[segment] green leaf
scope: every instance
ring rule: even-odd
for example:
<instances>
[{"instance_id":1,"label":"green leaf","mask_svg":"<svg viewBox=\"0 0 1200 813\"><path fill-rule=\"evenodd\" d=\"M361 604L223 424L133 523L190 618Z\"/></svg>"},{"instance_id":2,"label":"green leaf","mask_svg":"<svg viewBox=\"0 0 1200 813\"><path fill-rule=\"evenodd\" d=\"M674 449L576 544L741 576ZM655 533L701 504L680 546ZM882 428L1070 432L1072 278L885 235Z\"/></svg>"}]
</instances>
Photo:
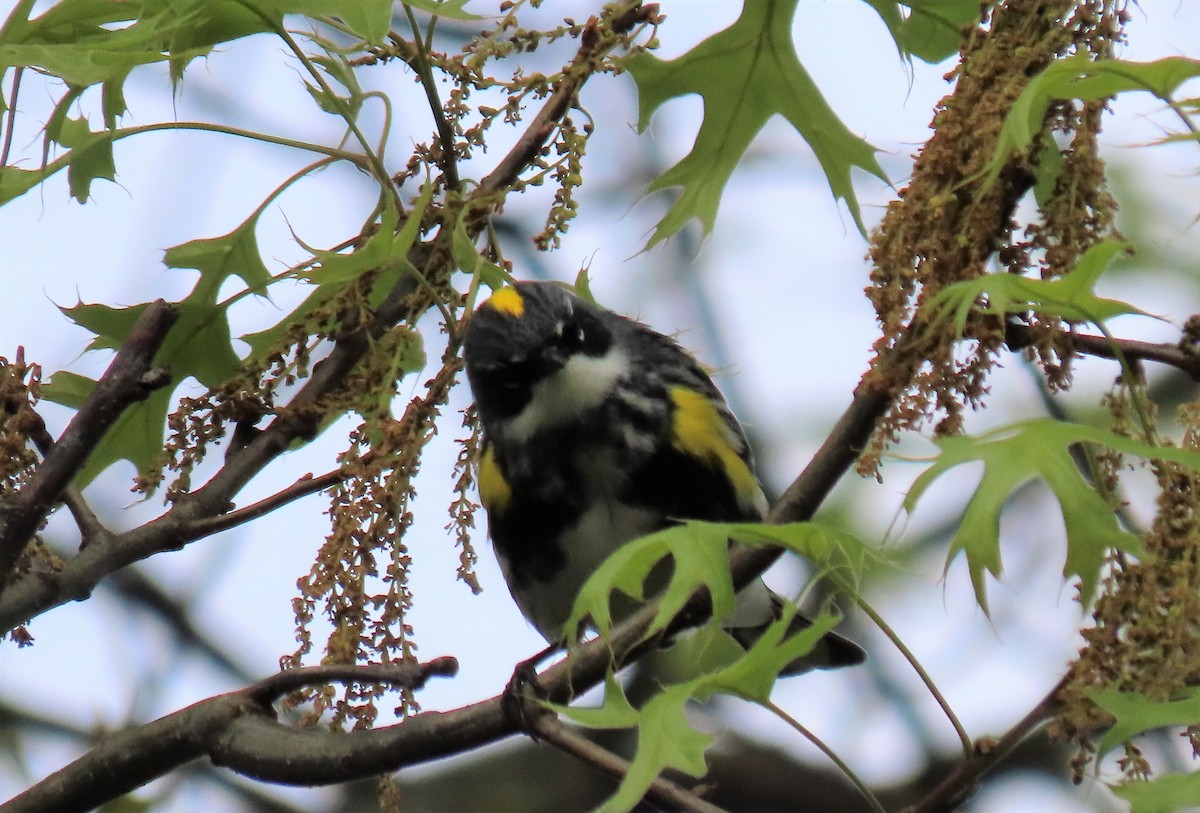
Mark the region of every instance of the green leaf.
<instances>
[{"instance_id":1,"label":"green leaf","mask_svg":"<svg viewBox=\"0 0 1200 813\"><path fill-rule=\"evenodd\" d=\"M714 624L686 632L675 645L692 655L684 681L666 687L639 711L633 708L612 676L607 677L604 701L598 709L552 708L584 726L606 729L638 726L637 753L616 794L598 809L613 813L632 810L655 778L669 768L699 777L707 771L703 754L714 738L690 727L685 712L687 702L721 692L760 702L767 701L779 671L794 660L809 652L836 621L835 615L821 614L810 628L792 635L793 608L766 630L747 653ZM865 556L863 543L839 531L809 522L778 526L755 523L721 523L688 522L631 542L616 551L586 584L566 628L573 631L588 616L607 620L609 596L614 589L640 599L646 577L668 552L675 560L675 571L662 603L673 607L658 617L662 623L674 616L683 601L703 583L714 598L714 618L724 618L732 607L733 595L728 570L728 539L734 538L756 544L779 544L808 555L826 572L837 570L848 583L845 567L855 570ZM670 598L678 590L680 601Z\"/></svg>"},{"instance_id":2,"label":"green leaf","mask_svg":"<svg viewBox=\"0 0 1200 813\"><path fill-rule=\"evenodd\" d=\"M1183 83L1200 75L1200 61L1181 57L1170 57L1147 63L1140 63L1117 59L1092 60L1084 53L1052 63L1031 81L1014 104L1002 128L995 154L985 171L988 184L995 181L1009 156L1025 151L1041 131L1047 110L1052 101L1064 99L1096 100L1131 91L1146 91L1167 102Z\"/></svg>"},{"instance_id":3,"label":"green leaf","mask_svg":"<svg viewBox=\"0 0 1200 813\"><path fill-rule=\"evenodd\" d=\"M1189 726L1200 722L1200 688L1181 688L1179 697L1170 701L1156 701L1140 693L1108 691L1093 691L1088 695L1097 705L1115 718L1115 723L1104 735L1097 749L1097 754L1101 756L1120 743L1129 741L1135 736L1145 731L1172 726Z\"/></svg>"},{"instance_id":4,"label":"green leaf","mask_svg":"<svg viewBox=\"0 0 1200 813\"><path fill-rule=\"evenodd\" d=\"M483 20L483 16L466 11L464 7L471 0L406 0L405 5L442 17L464 21Z\"/></svg>"},{"instance_id":5,"label":"green leaf","mask_svg":"<svg viewBox=\"0 0 1200 813\"><path fill-rule=\"evenodd\" d=\"M392 18L392 0L349 0L351 1L339 3L339 10L334 12L347 27L369 44L381 44L387 36Z\"/></svg>"},{"instance_id":6,"label":"green leaf","mask_svg":"<svg viewBox=\"0 0 1200 813\"><path fill-rule=\"evenodd\" d=\"M203 274L191 294L178 304L179 317L154 359L154 364L170 368L175 385L191 376L207 387L216 387L234 374L240 367L240 361L233 349L228 320L228 306L215 301L216 289ZM166 417L174 387L163 387L152 392L147 399L130 407L101 441L76 479L77 485L84 486L111 464L121 459L130 460L143 474L154 464L163 446ZM74 307L61 309L71 320L97 334L87 349L118 349L148 305L144 303L126 308L114 308L106 305L80 303ZM55 393L68 400L77 400L86 380L58 372L54 378L66 375L64 388Z\"/></svg>"},{"instance_id":7,"label":"green leaf","mask_svg":"<svg viewBox=\"0 0 1200 813\"><path fill-rule=\"evenodd\" d=\"M313 55L309 57L310 61L324 70L328 76L347 90L347 95L337 96L314 84L305 82L305 87L322 111L334 115L347 117L348 122L356 121L361 110L365 97L357 76L345 57L333 43L312 34L309 38L326 49L326 55Z\"/></svg>"},{"instance_id":8,"label":"green leaf","mask_svg":"<svg viewBox=\"0 0 1200 813\"><path fill-rule=\"evenodd\" d=\"M99 442L75 477L73 483L81 488L85 487L107 468L122 459L130 461L140 472L146 472L154 465L163 446L163 434L166 414L169 408L172 388L164 387L150 393L147 399L130 405ZM42 396L48 400L77 410L91 394L97 381L68 371L58 371L42 388Z\"/></svg>"},{"instance_id":9,"label":"green leaf","mask_svg":"<svg viewBox=\"0 0 1200 813\"><path fill-rule=\"evenodd\" d=\"M1072 271L1060 278L1044 280L1003 273L989 274L979 278L955 283L941 290L929 303L930 310L942 318L953 312L956 327L961 337L969 314L973 308L985 313L1003 315L1033 310L1045 314L1056 315L1075 323L1093 323L1099 326L1112 317L1125 314L1151 315L1126 302L1096 296L1093 289L1097 281L1118 254L1129 251L1129 244L1116 240L1105 240L1089 248Z\"/></svg>"},{"instance_id":10,"label":"green leaf","mask_svg":"<svg viewBox=\"0 0 1200 813\"><path fill-rule=\"evenodd\" d=\"M599 707L573 707L547 703L548 707L587 728L603 730L613 730L631 728L639 723L639 712L629 702L622 687L611 670L605 675L603 699Z\"/></svg>"},{"instance_id":11,"label":"green leaf","mask_svg":"<svg viewBox=\"0 0 1200 813\"><path fill-rule=\"evenodd\" d=\"M703 687L706 692L719 691L762 703L767 703L779 673L789 664L812 651L825 633L832 629L839 620L839 616L827 613L820 614L807 629L791 634L791 628L796 608L788 602L783 616L771 624L743 657L710 676Z\"/></svg>"},{"instance_id":12,"label":"green leaf","mask_svg":"<svg viewBox=\"0 0 1200 813\"><path fill-rule=\"evenodd\" d=\"M271 275L262 261L257 241L256 231L261 208L232 231L219 237L198 239L170 248L165 252L164 262L168 268L199 270L206 288L215 293L230 276L238 276L255 294L263 294L271 280Z\"/></svg>"},{"instance_id":13,"label":"green leaf","mask_svg":"<svg viewBox=\"0 0 1200 813\"><path fill-rule=\"evenodd\" d=\"M740 523L727 526L728 534L739 541L748 544L768 543L781 546L806 558L818 568L822 577L832 578L839 587L848 592L853 591L861 579L867 560L876 557L859 538L837 527L811 521L785 524Z\"/></svg>"},{"instance_id":14,"label":"green leaf","mask_svg":"<svg viewBox=\"0 0 1200 813\"><path fill-rule=\"evenodd\" d=\"M482 282L495 292L511 282L511 275L503 269L483 257L477 250L474 243L467 233L465 223L461 219L456 223L452 236L452 256L457 267L465 273L480 276Z\"/></svg>"},{"instance_id":15,"label":"green leaf","mask_svg":"<svg viewBox=\"0 0 1200 813\"><path fill-rule=\"evenodd\" d=\"M1083 477L1068 452L1075 443L1093 443L1149 459L1167 460L1200 470L1200 454L1176 448L1150 446L1099 428L1040 418L1013 424L973 437L947 437L936 440L941 452L932 465L916 479L903 504L910 514L932 482L963 463L983 462L984 474L965 511L949 550L946 569L960 552L965 553L978 604L987 612L985 572L999 578L1001 571L999 536L1000 511L1011 493L1023 483L1036 479L1045 481L1061 505L1067 537L1064 577L1078 576L1081 602L1086 605L1093 597L1107 550L1115 548L1141 554L1139 538L1121 529L1111 506Z\"/></svg>"},{"instance_id":16,"label":"green leaf","mask_svg":"<svg viewBox=\"0 0 1200 813\"><path fill-rule=\"evenodd\" d=\"M668 584L659 597L658 613L647 634L652 634L665 628L701 585L707 589L713 603L713 618L723 618L734 609L734 592L728 562L728 524L689 522L639 538L620 547L592 575L582 588L564 628L567 640L575 640L575 633L588 618L603 636L614 626L609 597L615 591L639 601L643 600L646 581L652 570L669 554L675 563Z\"/></svg>"},{"instance_id":17,"label":"green leaf","mask_svg":"<svg viewBox=\"0 0 1200 813\"><path fill-rule=\"evenodd\" d=\"M311 314L321 309L344 289L347 283L331 283L318 286L306 297L304 301L273 326L263 330L243 335L238 337L250 346L250 358L262 362L269 353L281 349L281 342L292 326L301 322Z\"/></svg>"},{"instance_id":18,"label":"green leaf","mask_svg":"<svg viewBox=\"0 0 1200 813\"><path fill-rule=\"evenodd\" d=\"M115 180L115 167L112 148L112 134L106 131L92 132L85 118L68 119L64 123L57 138L58 142L72 150L69 156L68 181L71 195L81 203L85 203L90 194L90 183L97 178L111 181Z\"/></svg>"},{"instance_id":19,"label":"green leaf","mask_svg":"<svg viewBox=\"0 0 1200 813\"><path fill-rule=\"evenodd\" d=\"M347 254L319 250L314 252L321 262L308 273L308 279L319 284L350 281L369 271L387 268L405 271L412 269L408 254L419 235L422 218L432 196L433 183L426 183L400 231L395 230L399 217L395 202L390 194L383 195L382 210L378 227L362 246Z\"/></svg>"},{"instance_id":20,"label":"green leaf","mask_svg":"<svg viewBox=\"0 0 1200 813\"><path fill-rule=\"evenodd\" d=\"M1177 813L1200 806L1200 772L1180 775L1166 775L1145 781L1132 781L1109 787L1116 796L1130 803L1131 807L1130 813Z\"/></svg>"},{"instance_id":21,"label":"green leaf","mask_svg":"<svg viewBox=\"0 0 1200 813\"><path fill-rule=\"evenodd\" d=\"M700 219L706 234L713 228L723 189L755 135L774 114L784 115L812 148L825 173L835 198L844 200L859 230L866 233L850 179L851 167L858 166L886 181L885 175L875 159L875 149L849 131L837 117L797 58L791 38L791 24L798 0L755 0L745 3L738 21L675 60L663 61L645 51L626 63L637 85L639 97L639 131L645 132L656 109L670 99L696 92L704 98L704 118L690 154L650 184L649 192L677 186L683 187L679 198L659 224L647 244L647 249L678 231L694 216Z\"/></svg>"},{"instance_id":22,"label":"green leaf","mask_svg":"<svg viewBox=\"0 0 1200 813\"><path fill-rule=\"evenodd\" d=\"M64 370L54 373L51 379L42 385L41 394L44 398L72 409L79 409L90 395L96 383L93 379Z\"/></svg>"},{"instance_id":23,"label":"green leaf","mask_svg":"<svg viewBox=\"0 0 1200 813\"><path fill-rule=\"evenodd\" d=\"M962 33L966 26L978 22L980 15L979 0L909 0L903 4L892 0L865 0L880 16L888 28L901 54L914 56L931 64L941 62L957 52L962 42ZM910 8L907 16L901 13L901 4Z\"/></svg>"},{"instance_id":24,"label":"green leaf","mask_svg":"<svg viewBox=\"0 0 1200 813\"><path fill-rule=\"evenodd\" d=\"M67 164L63 161L47 165L37 170L26 170L17 168L13 166L0 166L0 206L22 195L39 184Z\"/></svg>"},{"instance_id":25,"label":"green leaf","mask_svg":"<svg viewBox=\"0 0 1200 813\"><path fill-rule=\"evenodd\" d=\"M686 705L693 695L691 683L668 687L650 699L639 714L637 752L616 793L596 810L600 813L625 813L637 806L654 780L666 769L673 769L694 777L703 776L707 770L703 752L716 740L713 736L696 730L689 723L686 714Z\"/></svg>"}]
</instances>

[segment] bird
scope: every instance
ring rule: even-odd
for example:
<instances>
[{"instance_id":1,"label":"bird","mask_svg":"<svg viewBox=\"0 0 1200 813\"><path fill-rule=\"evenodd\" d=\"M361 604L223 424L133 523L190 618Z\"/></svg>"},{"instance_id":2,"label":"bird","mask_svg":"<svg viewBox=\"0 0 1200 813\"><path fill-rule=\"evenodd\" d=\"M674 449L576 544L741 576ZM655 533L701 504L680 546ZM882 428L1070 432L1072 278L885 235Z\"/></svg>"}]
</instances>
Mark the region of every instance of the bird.
<instances>
[{"instance_id":1,"label":"bird","mask_svg":"<svg viewBox=\"0 0 1200 813\"><path fill-rule=\"evenodd\" d=\"M582 585L610 554L632 540L684 520L755 522L764 520L768 507L745 433L714 383L697 360L670 337L598 305L561 282L517 281L495 290L472 314L463 337L463 360L482 432L477 477L480 500L487 513L490 537L504 578L520 611L551 645L565 643L565 625ZM720 622L745 650L784 612L785 601L759 578L738 592L734 611ZM829 630L811 652L785 665L781 675L861 664L865 650L838 633ZM790 633L810 626L811 620L796 612Z\"/></svg>"}]
</instances>

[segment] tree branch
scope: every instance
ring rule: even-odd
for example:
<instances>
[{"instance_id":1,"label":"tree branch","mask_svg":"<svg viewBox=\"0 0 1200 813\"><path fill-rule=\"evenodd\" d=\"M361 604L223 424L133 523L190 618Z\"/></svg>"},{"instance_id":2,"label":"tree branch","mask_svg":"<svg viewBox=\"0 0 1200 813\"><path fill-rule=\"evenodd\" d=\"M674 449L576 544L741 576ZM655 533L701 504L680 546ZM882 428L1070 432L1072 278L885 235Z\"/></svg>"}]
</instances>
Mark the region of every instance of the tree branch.
<instances>
[{"instance_id":1,"label":"tree branch","mask_svg":"<svg viewBox=\"0 0 1200 813\"><path fill-rule=\"evenodd\" d=\"M239 721L253 720L268 726L273 736L283 742L299 731L275 722L271 703L283 694L301 686L335 682L385 683L417 689L433 676L452 676L458 669L454 658L439 658L427 663L361 667L331 665L281 672L244 689L210 698L140 727L116 733L77 760L0 806L1 813L28 813L88 811L117 798L186 763L206 755L215 757L230 738L236 739ZM332 740L357 739L357 735L318 732ZM322 784L299 779L293 784Z\"/></svg>"},{"instance_id":2,"label":"tree branch","mask_svg":"<svg viewBox=\"0 0 1200 813\"><path fill-rule=\"evenodd\" d=\"M178 309L160 299L148 306L131 330L108 368L62 434L14 498L0 507L0 595L21 554L38 527L100 440L109 430L127 407L169 382L169 376L164 370L151 368L152 361L178 316Z\"/></svg>"},{"instance_id":3,"label":"tree branch","mask_svg":"<svg viewBox=\"0 0 1200 813\"><path fill-rule=\"evenodd\" d=\"M100 580L133 562L167 550L177 550L197 538L224 529L220 517L231 509L232 501L243 486L296 441L311 437L319 424L322 404L341 387L347 375L367 353L372 342L403 319L414 319L426 310L432 288L428 281L410 273L400 280L366 325L338 337L330 354L313 368L310 378L268 426L257 433L244 445L231 450L224 465L201 489L180 498L163 516L100 544L89 545L59 571L17 579L0 592L0 635L43 612L68 601L86 599ZM599 54L595 25L587 26L580 49L560 83L513 148L472 194L472 200L503 192L536 157L553 131L552 123L566 114L574 95L596 65ZM618 33L657 19L656 4L638 5L616 14L611 27ZM424 243L414 248L413 265L423 268L433 251Z\"/></svg>"},{"instance_id":4,"label":"tree branch","mask_svg":"<svg viewBox=\"0 0 1200 813\"><path fill-rule=\"evenodd\" d=\"M554 713L546 711L532 717L532 733L585 763L617 779L624 779L630 767L629 762L586 738L562 723ZM652 782L646 794L647 799L671 810L678 810L687 813L726 813L723 809L701 798L685 788L660 776Z\"/></svg>"},{"instance_id":5,"label":"tree branch","mask_svg":"<svg viewBox=\"0 0 1200 813\"><path fill-rule=\"evenodd\" d=\"M94 541L110 539L112 534L101 522L84 499L80 490L73 485L68 485L63 491L62 500L73 516L80 534L80 547L84 547ZM30 410L33 425L30 430L30 438L44 458L49 455L54 445L54 441L41 417L36 411Z\"/></svg>"},{"instance_id":6,"label":"tree branch","mask_svg":"<svg viewBox=\"0 0 1200 813\"><path fill-rule=\"evenodd\" d=\"M1181 344L1152 343L1120 338L1111 341L1103 336L1064 332L1058 337L1066 349L1103 358L1117 359L1119 354L1130 360L1144 360L1157 362L1177 368L1195 381L1200 382L1200 355L1187 349ZM1019 350L1029 347L1033 344L1034 336L1027 326L1011 322L1006 325L1005 340L1010 349Z\"/></svg>"},{"instance_id":7,"label":"tree branch","mask_svg":"<svg viewBox=\"0 0 1200 813\"><path fill-rule=\"evenodd\" d=\"M594 71L595 60L604 53L600 49L600 28L594 16L585 26L581 36L581 46L547 100L516 143L491 172L483 178L472 196L477 199L484 198L506 189L519 177L521 171L533 163L554 132L558 122L574 104L579 91ZM653 22L658 17L658 4L632 3L630 9L613 20L612 27L616 33L626 33L642 22Z\"/></svg>"},{"instance_id":8,"label":"tree branch","mask_svg":"<svg viewBox=\"0 0 1200 813\"><path fill-rule=\"evenodd\" d=\"M978 748L973 758L965 760L951 772L928 794L917 803L905 809L902 813L948 813L957 809L964 799L974 791L981 778L997 765L1043 723L1053 716L1058 705L1056 696L1068 679L1063 678L1037 705L997 741L984 748Z\"/></svg>"}]
</instances>

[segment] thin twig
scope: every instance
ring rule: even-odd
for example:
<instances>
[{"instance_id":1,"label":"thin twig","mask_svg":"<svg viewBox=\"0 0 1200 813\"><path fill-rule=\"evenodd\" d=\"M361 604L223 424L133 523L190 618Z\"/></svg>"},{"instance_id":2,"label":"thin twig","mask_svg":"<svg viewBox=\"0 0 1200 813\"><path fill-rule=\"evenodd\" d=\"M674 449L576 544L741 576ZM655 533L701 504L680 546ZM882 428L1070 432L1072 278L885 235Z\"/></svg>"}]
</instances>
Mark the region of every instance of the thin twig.
<instances>
[{"instance_id":1,"label":"thin twig","mask_svg":"<svg viewBox=\"0 0 1200 813\"><path fill-rule=\"evenodd\" d=\"M441 143L442 155L439 164L445 176L447 189L457 190L460 184L457 166L454 134L446 118L444 108L439 97L436 82L424 43L422 43L417 19L411 7L407 3L404 7L414 38L414 46L416 54L414 67L419 77L437 129L438 139Z\"/></svg>"},{"instance_id":2,"label":"thin twig","mask_svg":"<svg viewBox=\"0 0 1200 813\"><path fill-rule=\"evenodd\" d=\"M628 773L630 762L582 736L564 724L550 711L535 713L529 720L534 735L608 775L622 780ZM645 795L649 801L665 806L669 809L683 811L687 813L727 813L724 809L712 804L672 781L659 777L652 782Z\"/></svg>"},{"instance_id":3,"label":"thin twig","mask_svg":"<svg viewBox=\"0 0 1200 813\"><path fill-rule=\"evenodd\" d=\"M11 94L7 105L8 113L8 124L4 131L3 145L0 149L0 167L7 167L15 130L15 119L17 112L17 103L19 90L24 68L24 66L17 66L14 71Z\"/></svg>"},{"instance_id":4,"label":"thin twig","mask_svg":"<svg viewBox=\"0 0 1200 813\"><path fill-rule=\"evenodd\" d=\"M331 683L365 683L382 684L411 689L419 689L432 676L453 677L458 673L458 661L451 657L440 657L424 663L405 662L401 663L357 665L353 664L327 664L282 671L266 678L244 690L254 700L265 705L270 703L287 693L303 687Z\"/></svg>"},{"instance_id":5,"label":"thin twig","mask_svg":"<svg viewBox=\"0 0 1200 813\"><path fill-rule=\"evenodd\" d=\"M306 474L284 489L247 506L224 514L203 517L189 523L182 531L189 542L245 523L268 514L282 506L335 485L350 476L348 467L340 467L319 476ZM368 463L373 455L369 452L356 460L361 463Z\"/></svg>"},{"instance_id":6,"label":"thin twig","mask_svg":"<svg viewBox=\"0 0 1200 813\"><path fill-rule=\"evenodd\" d=\"M1126 359L1154 361L1174 367L1185 373L1195 381L1200 381L1200 355L1182 349L1178 344L1154 343L1119 338L1111 339L1101 336L1062 331L1058 338L1067 348L1084 354L1117 360L1123 355ZM1012 350L1019 350L1031 346L1034 340L1033 333L1027 326L1009 323L1006 327L1006 343Z\"/></svg>"},{"instance_id":7,"label":"thin twig","mask_svg":"<svg viewBox=\"0 0 1200 813\"><path fill-rule=\"evenodd\" d=\"M1063 678L1030 712L984 751L980 750L944 778L934 789L918 802L905 809L902 813L942 813L954 810L966 795L971 793L983 775L995 767L1029 735L1053 715L1058 704L1057 695L1068 679Z\"/></svg>"},{"instance_id":8,"label":"thin twig","mask_svg":"<svg viewBox=\"0 0 1200 813\"><path fill-rule=\"evenodd\" d=\"M102 543L112 538L112 532L102 524L85 500L80 489L73 485L68 485L62 495L62 500L72 515L80 533L80 548L85 547L90 544ZM31 424L29 435L35 446L44 458L50 454L54 441L40 415L35 410L30 410Z\"/></svg>"},{"instance_id":9,"label":"thin twig","mask_svg":"<svg viewBox=\"0 0 1200 813\"><path fill-rule=\"evenodd\" d=\"M886 636L917 673L922 682L951 724L960 740L965 759L972 755L974 746L973 742L946 699L923 666L895 632L874 609L871 605L860 597L855 596L856 604Z\"/></svg>"}]
</instances>

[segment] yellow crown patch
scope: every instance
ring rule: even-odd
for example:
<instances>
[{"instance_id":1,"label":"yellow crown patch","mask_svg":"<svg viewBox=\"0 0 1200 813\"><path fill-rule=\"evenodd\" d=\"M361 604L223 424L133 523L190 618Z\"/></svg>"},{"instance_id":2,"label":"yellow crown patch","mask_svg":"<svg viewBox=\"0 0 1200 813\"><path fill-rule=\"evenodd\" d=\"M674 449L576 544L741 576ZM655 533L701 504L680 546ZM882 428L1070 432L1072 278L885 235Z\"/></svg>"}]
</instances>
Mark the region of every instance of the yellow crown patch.
<instances>
[{"instance_id":1,"label":"yellow crown patch","mask_svg":"<svg viewBox=\"0 0 1200 813\"><path fill-rule=\"evenodd\" d=\"M518 291L512 287L506 287L497 291L487 300L486 304L494 309L518 318L523 315L525 308L523 299Z\"/></svg>"}]
</instances>

